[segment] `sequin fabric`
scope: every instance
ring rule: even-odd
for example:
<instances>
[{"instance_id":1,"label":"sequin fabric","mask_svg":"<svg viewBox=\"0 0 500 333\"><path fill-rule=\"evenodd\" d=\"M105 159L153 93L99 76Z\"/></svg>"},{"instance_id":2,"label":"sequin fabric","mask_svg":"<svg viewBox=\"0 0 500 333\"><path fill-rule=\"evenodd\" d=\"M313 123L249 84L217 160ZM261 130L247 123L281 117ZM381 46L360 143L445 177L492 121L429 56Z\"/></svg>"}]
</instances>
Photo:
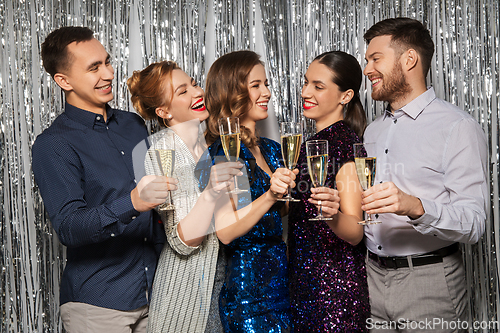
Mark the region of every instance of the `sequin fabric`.
<instances>
[{"instance_id":1,"label":"sequin fabric","mask_svg":"<svg viewBox=\"0 0 500 333\"><path fill-rule=\"evenodd\" d=\"M367 332L366 321L370 312L364 259L366 254L363 245L353 246L339 238L335 234L324 221L308 221L309 218L317 215L317 208L306 200L310 197L311 182L307 169L305 142L301 148L298 164L300 172L296 180L297 186L292 195L302 201L290 204L288 245L289 251L290 284L292 319L295 332ZM359 141L358 137L342 120L315 134L309 140L325 139L329 144L329 162L327 186L333 186L337 170L345 163L353 160L353 144Z\"/></svg>"},{"instance_id":2,"label":"sequin fabric","mask_svg":"<svg viewBox=\"0 0 500 333\"><path fill-rule=\"evenodd\" d=\"M227 259L226 278L220 294L220 313L225 332L229 333L242 332L254 333L271 332L291 332L290 323L290 310L288 276L286 252L286 245L282 239L282 223L280 211L284 204L277 202L247 234L235 240L228 245L224 247ZM255 163L255 159L246 146L241 144L240 160L245 163L250 195L239 195L237 204L239 209L246 206L266 192L270 185L270 177ZM273 173L280 165L281 148L277 142L261 137L259 145L261 152ZM209 147L208 151L213 158L225 155L219 139ZM209 176L204 170L208 170L207 166L200 166L200 184L206 184ZM239 178L240 187L244 187L245 180Z\"/></svg>"},{"instance_id":3,"label":"sequin fabric","mask_svg":"<svg viewBox=\"0 0 500 333\"><path fill-rule=\"evenodd\" d=\"M223 278L223 272L217 268L225 263L219 261L224 259L219 253L219 242L214 232L208 233L200 245L195 247L188 246L180 238L177 231L177 224L191 212L201 194L198 185L198 179L193 173L197 164L190 150L181 137L176 134L173 141L166 141L167 149L175 148L175 160L172 177L178 180L177 189L171 192L175 210L159 212L164 225L167 240L159 258L153 285L152 297L149 312L148 333L202 333L206 332L215 333L221 332L222 328L221 323L215 319L216 310L212 306L213 299L217 300L220 288L218 284ZM146 174L162 174L156 158L146 158L145 166ZM163 130L149 137L152 144L151 151L159 147L155 144L171 130ZM198 133L203 133L201 126Z\"/></svg>"}]
</instances>

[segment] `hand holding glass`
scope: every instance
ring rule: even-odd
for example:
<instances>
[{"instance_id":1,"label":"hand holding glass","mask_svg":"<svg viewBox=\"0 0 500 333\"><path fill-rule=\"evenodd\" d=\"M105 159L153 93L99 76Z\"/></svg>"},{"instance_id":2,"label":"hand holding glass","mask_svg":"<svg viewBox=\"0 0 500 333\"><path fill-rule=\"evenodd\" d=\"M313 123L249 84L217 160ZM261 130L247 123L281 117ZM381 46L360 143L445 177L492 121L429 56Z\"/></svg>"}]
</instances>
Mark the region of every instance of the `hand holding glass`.
<instances>
[{"instance_id":1,"label":"hand holding glass","mask_svg":"<svg viewBox=\"0 0 500 333\"><path fill-rule=\"evenodd\" d=\"M155 143L155 154L156 160L160 168L162 175L168 177L172 177L174 167L175 163L175 136L173 130L168 130L165 132L157 135L161 135ZM175 207L172 201L172 194L169 190L169 195L167 201L159 206L158 207L158 211L163 211L174 210Z\"/></svg>"},{"instance_id":2,"label":"hand holding glass","mask_svg":"<svg viewBox=\"0 0 500 333\"><path fill-rule=\"evenodd\" d=\"M302 141L302 124L293 122L283 122L280 124L281 140L281 149L285 167L291 170L295 169L297 164L298 158L300 153L300 149ZM288 192L286 196L277 200L282 201L288 201L297 202L301 200L291 198L291 190L292 189L288 188Z\"/></svg>"},{"instance_id":3,"label":"hand holding glass","mask_svg":"<svg viewBox=\"0 0 500 333\"><path fill-rule=\"evenodd\" d=\"M312 183L315 188L324 186L326 181L328 164L328 140L312 140L306 142L306 149L308 168L309 173ZM320 200L319 208L319 212L317 216L309 219L309 221L332 220L332 218L326 217L322 214L322 206Z\"/></svg>"},{"instance_id":4,"label":"hand holding glass","mask_svg":"<svg viewBox=\"0 0 500 333\"><path fill-rule=\"evenodd\" d=\"M354 146L354 151L356 170L361 186L365 191L374 185L375 178L376 172L376 157L372 157L367 155L367 151L375 151L374 143L355 143ZM370 224L377 224L382 222L373 220L371 214L366 214L366 219L357 223L359 224L365 225Z\"/></svg>"},{"instance_id":5,"label":"hand holding glass","mask_svg":"<svg viewBox=\"0 0 500 333\"><path fill-rule=\"evenodd\" d=\"M240 152L240 129L239 118L235 117L229 117L225 118L222 118L218 120L221 141L226 158L229 162L234 162L238 161ZM234 176L235 189L228 191L228 193L238 194L241 193L248 192L246 189L239 189L236 176Z\"/></svg>"}]
</instances>

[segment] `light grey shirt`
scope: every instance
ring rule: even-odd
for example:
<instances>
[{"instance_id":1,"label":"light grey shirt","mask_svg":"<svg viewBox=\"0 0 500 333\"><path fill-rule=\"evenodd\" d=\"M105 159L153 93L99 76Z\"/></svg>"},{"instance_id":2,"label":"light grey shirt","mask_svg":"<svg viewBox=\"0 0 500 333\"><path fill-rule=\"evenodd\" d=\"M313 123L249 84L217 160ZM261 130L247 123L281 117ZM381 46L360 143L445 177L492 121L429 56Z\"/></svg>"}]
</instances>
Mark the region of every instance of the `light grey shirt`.
<instances>
[{"instance_id":1,"label":"light grey shirt","mask_svg":"<svg viewBox=\"0 0 500 333\"><path fill-rule=\"evenodd\" d=\"M377 171L375 183L392 181L401 190L420 199L426 213L416 220L390 213L380 214L378 218L382 223L365 227L365 242L370 251L381 256L402 256L426 253L449 245L455 242L476 243L483 234L489 206L489 193L487 171L487 145L485 135L478 123L470 115L451 104L436 97L432 87L402 108L392 113L388 111L368 126L364 136L364 142L375 142L375 151L368 151L369 155L377 157Z\"/></svg>"}]
</instances>

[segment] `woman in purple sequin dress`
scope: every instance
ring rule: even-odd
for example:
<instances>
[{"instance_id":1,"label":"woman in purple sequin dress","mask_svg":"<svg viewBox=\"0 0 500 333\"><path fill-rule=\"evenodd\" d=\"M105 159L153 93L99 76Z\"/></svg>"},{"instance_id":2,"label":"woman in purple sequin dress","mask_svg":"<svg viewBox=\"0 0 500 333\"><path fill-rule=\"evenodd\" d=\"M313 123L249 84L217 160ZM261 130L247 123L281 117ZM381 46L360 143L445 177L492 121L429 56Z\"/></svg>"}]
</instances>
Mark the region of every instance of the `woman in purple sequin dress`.
<instances>
[{"instance_id":1,"label":"woman in purple sequin dress","mask_svg":"<svg viewBox=\"0 0 500 333\"><path fill-rule=\"evenodd\" d=\"M323 208L323 213L335 214L332 221L308 221L318 214L315 204L322 199L319 195L310 194L316 192L312 185L307 169L305 142L302 146L298 164L300 172L295 181L297 185L292 195L301 202L290 204L289 223L289 264L292 316L295 332L366 332L366 320L369 316L370 311L364 259L367 253L362 243L363 227L356 223L362 220L361 201L361 190L355 169L353 151L353 144L359 142L366 125L366 117L359 99L359 90L362 78L360 65L355 58L343 52L336 51L325 53L317 57L310 65L306 73L302 94L304 101L304 116L315 120L317 133L308 140L327 139L329 146L329 162L328 175L325 186L332 188L337 187L340 206L327 206Z\"/></svg>"}]
</instances>

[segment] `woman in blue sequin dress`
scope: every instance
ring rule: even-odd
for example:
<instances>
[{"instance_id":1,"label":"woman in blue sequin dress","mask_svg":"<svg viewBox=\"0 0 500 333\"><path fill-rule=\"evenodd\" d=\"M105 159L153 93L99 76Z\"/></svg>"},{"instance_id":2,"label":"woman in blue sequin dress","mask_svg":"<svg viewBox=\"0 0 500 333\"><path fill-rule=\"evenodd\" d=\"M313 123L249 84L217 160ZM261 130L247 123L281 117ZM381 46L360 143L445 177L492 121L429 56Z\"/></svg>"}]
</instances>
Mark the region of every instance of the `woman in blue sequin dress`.
<instances>
[{"instance_id":1,"label":"woman in blue sequin dress","mask_svg":"<svg viewBox=\"0 0 500 333\"><path fill-rule=\"evenodd\" d=\"M225 159L217 124L219 118L232 116L239 117L242 135L240 161L244 162L248 181L246 185L244 177L238 177L239 188L249 188L249 193L232 196L221 202L215 216L217 235L224 244L227 258L226 278L220 296L220 313L225 332L290 332L290 309L286 246L282 238L282 226L281 213L283 206L276 200L285 193L288 185L294 186L293 180L295 176L292 172L285 169L276 170L281 167L280 161L281 153L280 145L272 140L255 135L255 126L257 121L267 118L267 107L270 97L264 66L256 53L249 51L238 51L224 55L214 62L207 76L206 93L206 104L210 114L208 122L207 141L212 143L208 150L214 162ZM201 173L200 184L205 184L208 175ZM201 165L200 170L208 169Z\"/></svg>"},{"instance_id":2,"label":"woman in blue sequin dress","mask_svg":"<svg viewBox=\"0 0 500 333\"><path fill-rule=\"evenodd\" d=\"M291 302L293 322L295 332L366 332L366 321L370 313L364 258L366 254L362 242L364 228L356 223L362 220L361 199L361 190L355 170L353 151L353 144L359 142L366 125L365 113L359 99L359 90L362 78L361 68L355 58L343 52L336 51L325 53L317 57L310 65L305 75L305 81L302 91L304 102L304 116L315 120L317 133L308 140L328 140L329 148L329 166L326 186L333 188L336 183L340 205L323 206L323 211L334 215L333 221L308 221L309 218L317 215L317 208L313 205L323 198L313 194L318 190L313 188L307 169L305 142L302 147L298 165L301 170L296 180L297 187L292 196L302 201L290 205L289 222L289 257Z\"/></svg>"}]
</instances>

